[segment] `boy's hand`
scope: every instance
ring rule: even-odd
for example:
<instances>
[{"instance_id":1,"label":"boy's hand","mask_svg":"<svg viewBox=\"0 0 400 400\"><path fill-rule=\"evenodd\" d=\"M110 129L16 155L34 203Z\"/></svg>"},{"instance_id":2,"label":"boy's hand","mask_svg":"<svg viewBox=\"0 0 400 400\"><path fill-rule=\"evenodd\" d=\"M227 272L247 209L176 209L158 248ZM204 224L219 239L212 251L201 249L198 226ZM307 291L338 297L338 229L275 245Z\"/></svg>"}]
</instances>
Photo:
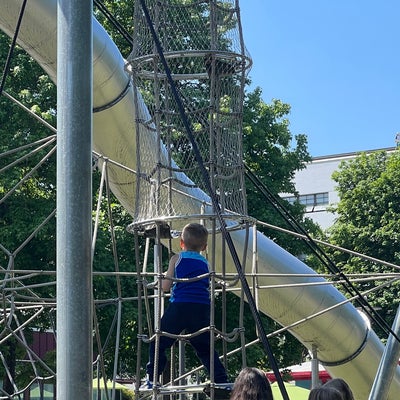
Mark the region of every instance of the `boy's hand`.
<instances>
[{"instance_id":1,"label":"boy's hand","mask_svg":"<svg viewBox=\"0 0 400 400\"><path fill-rule=\"evenodd\" d=\"M146 281L144 281L144 285L145 285L147 289L156 289L158 285L158 280L156 280L154 281L149 283Z\"/></svg>"}]
</instances>

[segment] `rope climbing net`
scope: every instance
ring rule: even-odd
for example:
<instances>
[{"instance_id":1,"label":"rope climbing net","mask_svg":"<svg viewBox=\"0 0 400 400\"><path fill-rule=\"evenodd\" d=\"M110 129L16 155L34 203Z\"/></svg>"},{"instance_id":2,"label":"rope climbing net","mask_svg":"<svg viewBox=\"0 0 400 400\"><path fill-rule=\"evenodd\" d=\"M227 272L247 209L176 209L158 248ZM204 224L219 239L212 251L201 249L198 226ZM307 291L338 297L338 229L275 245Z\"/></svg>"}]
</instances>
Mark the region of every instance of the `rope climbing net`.
<instances>
[{"instance_id":1,"label":"rope climbing net","mask_svg":"<svg viewBox=\"0 0 400 400\"><path fill-rule=\"evenodd\" d=\"M136 103L144 100L149 110L149 118L136 118L137 143L136 148L137 169L139 177L137 184L140 201L136 205L134 221L140 223L154 218L213 213L209 190L204 180L204 168L222 211L243 215L247 215L243 173L242 151L242 112L245 78L251 64L241 36L239 15L237 5L232 1L212 2L201 1L185 3L146 1L147 15L138 1L135 6L134 20L133 50L128 59L127 68L138 91ZM153 158L148 150L158 145L157 156ZM153 129L153 135L141 132ZM199 189L209 194L201 194Z\"/></svg>"},{"instance_id":2,"label":"rope climbing net","mask_svg":"<svg viewBox=\"0 0 400 400\"><path fill-rule=\"evenodd\" d=\"M273 265L261 270L256 227L263 224L248 217L244 185L241 134L243 91L246 75L251 62L243 44L237 2L199 1L181 5L171 2L147 1L152 26L141 8L136 5L134 49L125 67L132 79L134 105L130 118L136 146L120 149L122 153L128 153L133 161L127 165L101 151L93 151L93 164L97 183L93 203L93 300L94 370L97 380L137 379L132 388L140 396L150 396L137 390L147 357L147 343L160 339L159 320L167 297L158 289L168 256L179 250L178 238L183 226L190 221L202 222L210 231L209 258L212 300L210 324L211 349L217 346L225 366L236 356L238 365L246 365L246 350L260 341L259 331L243 332L246 296L223 230L222 218L230 233L237 234L238 255L253 298L261 311L275 316L280 309L280 327L267 336L280 335L289 329L294 332L307 323L316 332L325 313L353 301L353 297L335 305L322 303L316 312L292 313L297 297L310 287L322 294L326 286L348 284L347 277L334 275L319 276L311 271L301 273L276 271ZM15 97L3 91L1 99L1 118L15 118L14 131L1 131L0 172L2 176L0 191L0 291L1 309L0 354L1 370L8 383L0 389L0 399L20 396L37 385L43 398L46 383L55 381L55 359L45 358L35 343L37 330L45 332L56 341L55 191L55 129L30 109L29 95L21 89ZM201 367L195 364L173 363L177 360L189 360L184 349L172 349L169 377L165 379L165 388L150 395L201 391L206 385ZM397 273L351 276L350 281L383 281L373 289L378 290L397 281ZM150 26L155 27L163 51L159 52ZM176 336L181 348L192 336L180 334ZM29 114L29 118L18 118L20 112ZM228 295L236 294L237 303Z\"/></svg>"}]
</instances>

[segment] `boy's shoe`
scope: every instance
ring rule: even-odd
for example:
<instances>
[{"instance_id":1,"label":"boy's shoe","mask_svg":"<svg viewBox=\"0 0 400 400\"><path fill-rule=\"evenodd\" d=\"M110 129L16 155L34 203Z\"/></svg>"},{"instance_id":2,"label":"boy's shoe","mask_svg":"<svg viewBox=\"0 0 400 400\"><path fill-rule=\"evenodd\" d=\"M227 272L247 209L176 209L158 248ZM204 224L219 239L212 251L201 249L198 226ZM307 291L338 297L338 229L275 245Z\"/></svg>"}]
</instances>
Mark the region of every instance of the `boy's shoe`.
<instances>
[{"instance_id":1,"label":"boy's shoe","mask_svg":"<svg viewBox=\"0 0 400 400\"><path fill-rule=\"evenodd\" d=\"M217 400L228 400L230 397L231 392L233 387L233 383L229 383L227 382L225 383L215 383L214 390L214 398ZM211 389L210 385L207 385L203 391L208 397L211 397Z\"/></svg>"},{"instance_id":2,"label":"boy's shoe","mask_svg":"<svg viewBox=\"0 0 400 400\"><path fill-rule=\"evenodd\" d=\"M139 389L144 390L149 390L153 389L153 383L154 382L150 381L147 377L144 382L144 384L143 382Z\"/></svg>"}]
</instances>

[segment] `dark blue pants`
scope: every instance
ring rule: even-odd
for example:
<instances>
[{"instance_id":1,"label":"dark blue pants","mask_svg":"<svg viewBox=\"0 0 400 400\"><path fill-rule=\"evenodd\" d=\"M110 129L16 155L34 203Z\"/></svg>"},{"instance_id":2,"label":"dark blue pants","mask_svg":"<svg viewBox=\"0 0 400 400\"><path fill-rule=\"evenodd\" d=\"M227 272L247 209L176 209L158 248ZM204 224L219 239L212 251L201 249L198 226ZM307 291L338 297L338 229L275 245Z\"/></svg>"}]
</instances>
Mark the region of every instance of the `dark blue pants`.
<instances>
[{"instance_id":1,"label":"dark blue pants","mask_svg":"<svg viewBox=\"0 0 400 400\"><path fill-rule=\"evenodd\" d=\"M174 334L179 334L184 331L188 334L196 332L210 324L210 306L205 304L195 303L178 303L172 302L167 308L161 319L160 328L163 331ZM206 332L202 334L191 338L190 342L197 354L197 355L210 375L210 332ZM160 340L158 370L158 377L162 373L167 363L166 350L172 347L176 339L171 338L161 335ZM214 377L216 383L223 383L227 382L227 377L225 369L218 357L218 353L214 352ZM153 381L155 350L155 341L150 343L149 360L146 369L150 381Z\"/></svg>"}]
</instances>

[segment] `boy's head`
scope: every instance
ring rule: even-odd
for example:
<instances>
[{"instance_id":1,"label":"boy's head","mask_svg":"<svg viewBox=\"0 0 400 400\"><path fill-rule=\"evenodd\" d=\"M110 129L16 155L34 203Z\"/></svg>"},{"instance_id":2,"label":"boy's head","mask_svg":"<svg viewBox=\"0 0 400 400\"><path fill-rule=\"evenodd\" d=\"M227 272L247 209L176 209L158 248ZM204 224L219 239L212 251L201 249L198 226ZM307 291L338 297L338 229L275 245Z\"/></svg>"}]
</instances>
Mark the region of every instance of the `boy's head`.
<instances>
[{"instance_id":1,"label":"boy's head","mask_svg":"<svg viewBox=\"0 0 400 400\"><path fill-rule=\"evenodd\" d=\"M202 225L197 223L189 223L183 228L181 236L181 247L187 250L199 252L204 250L207 246L208 232L206 228Z\"/></svg>"}]
</instances>

